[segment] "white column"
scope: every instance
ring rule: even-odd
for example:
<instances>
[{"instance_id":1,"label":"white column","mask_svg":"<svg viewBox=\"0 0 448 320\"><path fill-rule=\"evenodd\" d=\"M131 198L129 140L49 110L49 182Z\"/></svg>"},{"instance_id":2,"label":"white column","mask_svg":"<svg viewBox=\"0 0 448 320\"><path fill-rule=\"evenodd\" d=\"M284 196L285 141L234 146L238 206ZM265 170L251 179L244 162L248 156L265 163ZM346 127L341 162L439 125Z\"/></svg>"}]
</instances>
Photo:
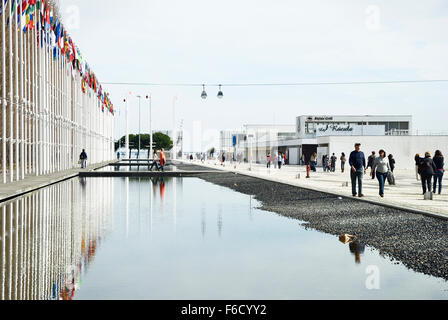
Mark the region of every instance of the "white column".
<instances>
[{"instance_id":1,"label":"white column","mask_svg":"<svg viewBox=\"0 0 448 320\"><path fill-rule=\"evenodd\" d=\"M129 111L128 102L129 98L126 98L126 102L125 100L126 106L126 130L125 135L126 133L125 139L126 155L126 159L130 159L129 148Z\"/></svg>"},{"instance_id":2,"label":"white column","mask_svg":"<svg viewBox=\"0 0 448 320\"><path fill-rule=\"evenodd\" d=\"M2 54L2 91L3 95L2 100L2 176L4 185L7 181L7 171L6 166L7 168L6 153L6 138L7 140L6 131L6 120L7 106L6 83L6 31L5 26L6 22L5 19L7 8L4 8L4 1L2 5L3 12L1 16L2 16L2 44L1 48Z\"/></svg>"},{"instance_id":3,"label":"white column","mask_svg":"<svg viewBox=\"0 0 448 320\"><path fill-rule=\"evenodd\" d=\"M17 16L19 12L19 6L16 5L16 10L12 18L14 20L15 38L15 107L16 105L15 112L15 156L16 180L19 181L20 179L20 146L19 123L19 109L21 104L19 92L19 45L20 47L19 41L19 37L18 35L20 27L18 24Z\"/></svg>"},{"instance_id":4,"label":"white column","mask_svg":"<svg viewBox=\"0 0 448 320\"><path fill-rule=\"evenodd\" d=\"M9 102L10 110L9 115L9 126L10 124L9 131L9 168L10 182L14 182L14 172L13 151L14 153L13 145L14 141L13 122L14 107L13 104L13 57L12 36L12 27L13 23L12 19L14 19L13 16L10 16L9 39L9 77L10 81ZM9 1L9 13L12 9L12 1Z\"/></svg>"},{"instance_id":5,"label":"white column","mask_svg":"<svg viewBox=\"0 0 448 320\"><path fill-rule=\"evenodd\" d=\"M25 135L24 126L25 97L24 96L24 84L25 80L24 73L24 51L22 23L23 16L22 15L23 7L23 3L24 2L20 1L20 13L19 11L20 21L18 31L20 34L20 40L19 38L20 43L19 47L20 53L20 110L20 151L19 155L20 163L20 168L19 179L25 179L25 162L26 160L24 152Z\"/></svg>"}]
</instances>

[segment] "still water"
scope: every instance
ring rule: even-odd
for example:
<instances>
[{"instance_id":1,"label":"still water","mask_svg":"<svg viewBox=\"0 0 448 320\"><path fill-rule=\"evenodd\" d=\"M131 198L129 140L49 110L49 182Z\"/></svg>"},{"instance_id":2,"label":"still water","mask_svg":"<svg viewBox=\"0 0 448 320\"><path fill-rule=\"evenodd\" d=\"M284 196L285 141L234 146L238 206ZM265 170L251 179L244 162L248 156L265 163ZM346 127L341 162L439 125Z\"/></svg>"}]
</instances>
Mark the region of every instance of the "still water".
<instances>
[{"instance_id":1,"label":"still water","mask_svg":"<svg viewBox=\"0 0 448 320\"><path fill-rule=\"evenodd\" d=\"M305 228L301 222L256 209L260 205L249 196L194 178L145 179L141 178L107 178L81 179L75 178L0 205L0 300L15 299L448 299L448 283L444 280L413 272L401 264L395 265L371 248L362 249L339 242L337 237Z\"/></svg>"}]
</instances>

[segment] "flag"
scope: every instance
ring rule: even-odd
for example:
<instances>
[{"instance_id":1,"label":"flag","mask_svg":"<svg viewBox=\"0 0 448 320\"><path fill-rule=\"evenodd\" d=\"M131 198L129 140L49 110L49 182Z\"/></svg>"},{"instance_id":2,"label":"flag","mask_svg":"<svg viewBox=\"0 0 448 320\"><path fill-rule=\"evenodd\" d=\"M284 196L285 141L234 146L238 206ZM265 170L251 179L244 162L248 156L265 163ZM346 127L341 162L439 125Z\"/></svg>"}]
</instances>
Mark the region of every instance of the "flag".
<instances>
[{"instance_id":1,"label":"flag","mask_svg":"<svg viewBox=\"0 0 448 320\"><path fill-rule=\"evenodd\" d=\"M19 0L11 0L13 1L12 3L10 15L7 20L7 24L9 27L10 21L10 17L14 15L14 13L16 10L16 5L18 1Z\"/></svg>"},{"instance_id":2,"label":"flag","mask_svg":"<svg viewBox=\"0 0 448 320\"><path fill-rule=\"evenodd\" d=\"M0 16L1 16L3 12L3 8L6 8L7 6L7 4L8 0L4 0L4 2L5 3L1 4L1 0L0 1Z\"/></svg>"},{"instance_id":3,"label":"flag","mask_svg":"<svg viewBox=\"0 0 448 320\"><path fill-rule=\"evenodd\" d=\"M27 20L27 16L28 2L29 1L25 0L22 2L21 9L20 22L21 30L23 30L23 32L26 32Z\"/></svg>"},{"instance_id":4,"label":"flag","mask_svg":"<svg viewBox=\"0 0 448 320\"><path fill-rule=\"evenodd\" d=\"M29 6L29 4L27 0L23 0L22 5L22 13L21 11L22 15L23 15L28 8Z\"/></svg>"}]
</instances>

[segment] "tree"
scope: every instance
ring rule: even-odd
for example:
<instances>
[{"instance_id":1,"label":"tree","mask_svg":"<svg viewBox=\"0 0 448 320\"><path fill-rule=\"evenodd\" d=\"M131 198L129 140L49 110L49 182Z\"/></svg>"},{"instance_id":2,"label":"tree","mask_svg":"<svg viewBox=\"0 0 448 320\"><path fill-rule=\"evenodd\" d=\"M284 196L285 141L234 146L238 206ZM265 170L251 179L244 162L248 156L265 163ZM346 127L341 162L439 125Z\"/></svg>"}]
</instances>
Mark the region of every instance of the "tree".
<instances>
[{"instance_id":1,"label":"tree","mask_svg":"<svg viewBox=\"0 0 448 320\"><path fill-rule=\"evenodd\" d=\"M173 142L169 136L159 132L153 134L153 141L155 145L155 149L160 150L163 148L164 149L168 151L172 149L174 145Z\"/></svg>"},{"instance_id":2,"label":"tree","mask_svg":"<svg viewBox=\"0 0 448 320\"><path fill-rule=\"evenodd\" d=\"M160 132L158 132L153 134L153 139L154 149L159 150L163 148L168 151L172 149L174 144L170 137ZM150 149L150 134L142 134L140 137L140 147L143 151L143 149ZM129 139L130 149L137 149L139 145L139 135L130 134ZM119 141L115 142L115 148L116 152L119 148L119 145L124 146L126 139L124 135Z\"/></svg>"}]
</instances>

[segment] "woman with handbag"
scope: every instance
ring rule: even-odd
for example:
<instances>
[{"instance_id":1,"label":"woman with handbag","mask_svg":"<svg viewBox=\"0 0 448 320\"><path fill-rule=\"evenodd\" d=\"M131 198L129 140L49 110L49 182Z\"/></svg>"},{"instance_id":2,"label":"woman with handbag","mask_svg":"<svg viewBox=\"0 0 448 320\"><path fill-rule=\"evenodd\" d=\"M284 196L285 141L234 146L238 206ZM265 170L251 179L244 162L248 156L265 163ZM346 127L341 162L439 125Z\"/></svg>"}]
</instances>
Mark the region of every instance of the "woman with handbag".
<instances>
[{"instance_id":1,"label":"woman with handbag","mask_svg":"<svg viewBox=\"0 0 448 320\"><path fill-rule=\"evenodd\" d=\"M376 176L379 182L379 195L384 198L384 192L385 182L387 178L388 174L391 170L388 159L386 156L386 152L384 150L380 150L379 153L379 157L375 158L375 159L372 166L371 173L372 178L375 171L376 172Z\"/></svg>"},{"instance_id":2,"label":"woman with handbag","mask_svg":"<svg viewBox=\"0 0 448 320\"><path fill-rule=\"evenodd\" d=\"M343 174L345 170L345 165L347 160L344 152L343 154L342 152L340 160L341 162L341 170Z\"/></svg>"},{"instance_id":3,"label":"woman with handbag","mask_svg":"<svg viewBox=\"0 0 448 320\"><path fill-rule=\"evenodd\" d=\"M433 192L436 193L437 187L437 182L438 184L438 194L440 195L442 191L442 182L445 170L444 169L444 159L443 155L440 150L437 150L433 159L433 161L437 169L434 175Z\"/></svg>"}]
</instances>

